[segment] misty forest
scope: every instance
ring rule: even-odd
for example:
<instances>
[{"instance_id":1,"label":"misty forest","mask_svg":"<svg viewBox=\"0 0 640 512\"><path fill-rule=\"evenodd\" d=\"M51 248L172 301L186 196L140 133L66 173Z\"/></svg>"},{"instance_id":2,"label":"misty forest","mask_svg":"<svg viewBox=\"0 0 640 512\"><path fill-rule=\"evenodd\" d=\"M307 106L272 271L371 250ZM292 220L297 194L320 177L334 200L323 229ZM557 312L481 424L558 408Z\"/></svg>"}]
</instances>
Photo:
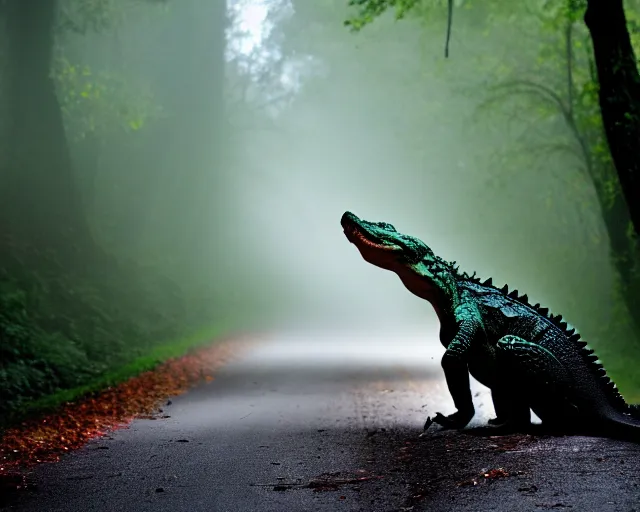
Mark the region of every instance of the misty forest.
<instances>
[{"instance_id":1,"label":"misty forest","mask_svg":"<svg viewBox=\"0 0 640 512\"><path fill-rule=\"evenodd\" d=\"M437 344L438 319L432 309L406 291L394 276L364 264L344 238L339 219L347 209L367 219L391 221L400 231L421 237L439 256L500 285L508 283L566 318L591 345L626 399L640 398L640 247L636 239L640 229L640 82L635 55L640 49L640 1L630 0L462 0L0 0L0 56L0 424L8 426L133 377L216 337L238 332L321 332L357 328L394 334L417 326L427 344Z\"/></svg>"}]
</instances>

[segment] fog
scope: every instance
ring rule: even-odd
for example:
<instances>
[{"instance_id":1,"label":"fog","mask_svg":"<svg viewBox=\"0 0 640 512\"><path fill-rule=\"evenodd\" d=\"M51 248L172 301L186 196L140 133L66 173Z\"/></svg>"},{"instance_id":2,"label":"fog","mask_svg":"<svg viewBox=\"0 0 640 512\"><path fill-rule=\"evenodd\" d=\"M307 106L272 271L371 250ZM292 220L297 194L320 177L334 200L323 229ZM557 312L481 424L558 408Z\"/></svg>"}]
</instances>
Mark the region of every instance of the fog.
<instances>
[{"instance_id":1,"label":"fog","mask_svg":"<svg viewBox=\"0 0 640 512\"><path fill-rule=\"evenodd\" d=\"M446 8L433 9L429 21L410 18L398 22L389 14L355 35L341 24L352 12L343 3L272 0L228 0L226 25L219 19L224 10L204 0L133 4L101 30L62 34L57 42L66 59L84 63L110 87L108 100L99 111L69 111L66 124L80 181L96 191L90 203L92 229L97 239L110 250L157 266L189 295L192 308L203 308L216 318L231 316L256 329L425 331L425 336L437 333L436 317L429 305L406 291L396 276L367 264L344 236L338 220L346 209L368 220L391 222L398 230L421 238L440 256L458 262L462 269L517 289L558 312L596 341L612 320L616 281L600 211L592 188L571 155L561 152L550 157L516 156L523 141L562 140L566 131L556 116L543 116L521 99L481 109L498 77L533 69L539 50L531 41L557 41L530 22L505 24L490 32L485 11L457 9L449 59L443 58ZM92 140L73 136L89 116L102 123ZM506 44L520 34L522 43ZM548 80L562 80L561 70Z\"/></svg>"},{"instance_id":2,"label":"fog","mask_svg":"<svg viewBox=\"0 0 640 512\"><path fill-rule=\"evenodd\" d=\"M611 295L612 277L606 245L589 242L591 226L598 223L595 204L585 211L578 205L590 199L588 190L576 195L566 192L565 178L575 164L565 157L556 158L550 169L528 168L494 169L486 156L527 125L527 120L496 125L495 118L480 119L476 112L486 93L487 76L461 77L477 57L473 39L458 45L450 60L445 62L442 53L442 31L435 22L432 35L419 26L383 18L372 34L352 34L340 26L342 10L333 11L334 24L318 35L312 30L302 36L291 29L293 41L284 40L282 46L310 68L289 102L272 115L273 130L249 131L239 135L241 149L233 182L242 216L229 226L239 230L241 251L254 271L267 301L280 301L279 319L284 325L301 324L330 327L343 323L401 328L418 324L432 330L435 317L427 304L409 294L395 276L366 264L344 238L337 220L346 209L368 219L390 221L401 231L421 237L441 256L458 262L465 269L527 291L534 300L543 302L586 324L595 319L583 312L597 304L600 322L610 314L602 297ZM285 24L313 23L313 19L296 20L296 13L281 23ZM495 52L504 42L483 42L485 49ZM503 186L491 186L490 178L503 174ZM467 29L467 38L482 37Z\"/></svg>"}]
</instances>

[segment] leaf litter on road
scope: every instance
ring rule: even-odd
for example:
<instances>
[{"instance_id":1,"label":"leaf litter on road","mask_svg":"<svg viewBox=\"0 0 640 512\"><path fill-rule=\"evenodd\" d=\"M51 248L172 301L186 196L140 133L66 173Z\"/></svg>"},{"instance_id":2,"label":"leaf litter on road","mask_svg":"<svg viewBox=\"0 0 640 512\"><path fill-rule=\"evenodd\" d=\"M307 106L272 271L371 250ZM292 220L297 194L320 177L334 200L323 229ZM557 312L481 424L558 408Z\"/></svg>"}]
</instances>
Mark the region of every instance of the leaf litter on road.
<instances>
[{"instance_id":1,"label":"leaf litter on road","mask_svg":"<svg viewBox=\"0 0 640 512\"><path fill-rule=\"evenodd\" d=\"M215 371L248 347L248 343L241 341L229 341L218 343L192 351L181 357L169 360L150 371L144 372L122 383L63 405L55 413L25 421L19 425L6 430L0 441L0 495L30 488L32 484L27 480L28 469L39 463L58 461L62 455L83 446L91 439L105 436L107 432L125 427L135 418L156 418L162 404L170 405L169 397L180 395L192 387L203 382L211 382L214 378Z\"/></svg>"}]
</instances>

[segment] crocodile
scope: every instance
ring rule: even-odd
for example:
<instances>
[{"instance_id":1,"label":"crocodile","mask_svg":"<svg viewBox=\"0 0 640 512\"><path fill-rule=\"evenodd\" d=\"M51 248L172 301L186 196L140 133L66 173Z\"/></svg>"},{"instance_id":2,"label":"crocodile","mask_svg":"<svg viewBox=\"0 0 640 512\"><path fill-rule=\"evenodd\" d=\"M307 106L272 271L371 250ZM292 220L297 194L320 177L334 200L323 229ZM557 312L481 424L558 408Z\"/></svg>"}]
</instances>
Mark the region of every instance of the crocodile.
<instances>
[{"instance_id":1,"label":"crocodile","mask_svg":"<svg viewBox=\"0 0 640 512\"><path fill-rule=\"evenodd\" d=\"M586 433L611 437L622 437L640 441L640 407L626 402L594 353L581 338L580 334L559 315L554 315L539 304L531 305L527 296L505 286L500 288L494 285L491 278L484 280L459 270L455 262L449 262L434 254L433 250L418 238L400 233L390 223L365 221L348 211L342 215L341 224L347 239L356 246L364 260L378 267L396 273L408 291L432 304L440 323L440 340L446 349L440 363L457 412L446 416L439 412L425 423L425 431L433 422L445 429L462 429L468 425L475 413L470 386L469 374L490 390L496 417L489 420L489 429L511 432L530 430L532 410L551 431L563 433Z\"/></svg>"}]
</instances>

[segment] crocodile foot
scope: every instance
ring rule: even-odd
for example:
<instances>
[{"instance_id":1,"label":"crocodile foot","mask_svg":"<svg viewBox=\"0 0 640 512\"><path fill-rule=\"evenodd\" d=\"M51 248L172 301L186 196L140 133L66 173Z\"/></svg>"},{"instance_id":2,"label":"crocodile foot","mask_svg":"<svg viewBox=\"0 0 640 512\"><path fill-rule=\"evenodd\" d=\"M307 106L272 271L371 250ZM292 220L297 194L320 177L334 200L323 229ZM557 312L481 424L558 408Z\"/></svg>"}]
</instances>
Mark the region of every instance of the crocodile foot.
<instances>
[{"instance_id":1,"label":"crocodile foot","mask_svg":"<svg viewBox=\"0 0 640 512\"><path fill-rule=\"evenodd\" d=\"M454 429L461 429L467 425L473 416L473 412L469 413L459 411L450 415L446 416L438 412L433 418L428 417L425 423L424 428L425 431L434 423L440 424L443 430Z\"/></svg>"},{"instance_id":2,"label":"crocodile foot","mask_svg":"<svg viewBox=\"0 0 640 512\"><path fill-rule=\"evenodd\" d=\"M505 435L515 433L528 433L531 429L531 425L530 421L522 420L523 421L509 420L502 420L499 418L495 418L488 420L488 425L477 429L480 432L490 435Z\"/></svg>"}]
</instances>

